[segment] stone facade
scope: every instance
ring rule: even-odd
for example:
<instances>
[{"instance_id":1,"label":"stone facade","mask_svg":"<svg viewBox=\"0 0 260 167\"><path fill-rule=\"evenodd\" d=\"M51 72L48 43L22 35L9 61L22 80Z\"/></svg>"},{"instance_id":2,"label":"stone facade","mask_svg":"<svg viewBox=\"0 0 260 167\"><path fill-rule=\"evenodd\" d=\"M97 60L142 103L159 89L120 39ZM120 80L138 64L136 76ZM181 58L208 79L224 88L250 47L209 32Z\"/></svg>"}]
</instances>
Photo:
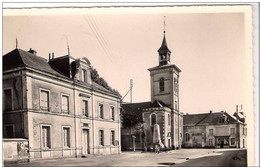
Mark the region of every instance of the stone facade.
<instances>
[{"instance_id":1,"label":"stone facade","mask_svg":"<svg viewBox=\"0 0 260 167\"><path fill-rule=\"evenodd\" d=\"M54 58L48 61L40 57L20 49L16 49L3 56L3 90L4 94L3 103L5 107L3 109L3 138L24 138L29 140L29 151L31 159L53 158L66 157L77 157L86 156L89 154L112 154L121 152L120 131L120 97L109 90L91 81L89 63L86 58L76 59L70 56L66 56ZM21 62L9 62L18 58L24 60ZM11 99L9 96L11 91Z\"/></svg>"}]
</instances>

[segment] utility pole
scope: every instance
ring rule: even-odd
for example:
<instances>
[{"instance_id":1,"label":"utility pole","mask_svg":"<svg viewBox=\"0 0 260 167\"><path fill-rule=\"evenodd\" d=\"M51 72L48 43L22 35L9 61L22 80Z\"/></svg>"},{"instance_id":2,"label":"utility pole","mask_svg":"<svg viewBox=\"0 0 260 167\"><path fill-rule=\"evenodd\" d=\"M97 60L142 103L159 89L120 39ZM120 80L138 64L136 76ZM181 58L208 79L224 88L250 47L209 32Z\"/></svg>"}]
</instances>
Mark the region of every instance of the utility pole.
<instances>
[{"instance_id":1,"label":"utility pole","mask_svg":"<svg viewBox=\"0 0 260 167\"><path fill-rule=\"evenodd\" d=\"M130 79L130 103L132 103L132 93L133 83L133 79Z\"/></svg>"},{"instance_id":2,"label":"utility pole","mask_svg":"<svg viewBox=\"0 0 260 167\"><path fill-rule=\"evenodd\" d=\"M122 102L123 100L128 94L130 91L130 101L132 104L132 91L133 83L133 79L130 79L130 87L126 94L125 94L121 99Z\"/></svg>"}]
</instances>

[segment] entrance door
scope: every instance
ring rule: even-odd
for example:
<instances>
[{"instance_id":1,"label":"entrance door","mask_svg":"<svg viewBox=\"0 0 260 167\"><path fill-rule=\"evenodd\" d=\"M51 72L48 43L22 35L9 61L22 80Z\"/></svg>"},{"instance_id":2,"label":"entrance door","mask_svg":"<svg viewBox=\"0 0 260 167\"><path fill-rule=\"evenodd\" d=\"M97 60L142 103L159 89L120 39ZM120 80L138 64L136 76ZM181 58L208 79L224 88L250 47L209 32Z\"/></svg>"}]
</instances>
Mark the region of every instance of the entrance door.
<instances>
[{"instance_id":1,"label":"entrance door","mask_svg":"<svg viewBox=\"0 0 260 167\"><path fill-rule=\"evenodd\" d=\"M89 154L89 130L87 129L83 129L82 144L83 149L82 147L83 151L82 149L82 155L86 155Z\"/></svg>"},{"instance_id":2,"label":"entrance door","mask_svg":"<svg viewBox=\"0 0 260 167\"><path fill-rule=\"evenodd\" d=\"M222 139L221 144L221 148L224 148L224 141Z\"/></svg>"}]
</instances>

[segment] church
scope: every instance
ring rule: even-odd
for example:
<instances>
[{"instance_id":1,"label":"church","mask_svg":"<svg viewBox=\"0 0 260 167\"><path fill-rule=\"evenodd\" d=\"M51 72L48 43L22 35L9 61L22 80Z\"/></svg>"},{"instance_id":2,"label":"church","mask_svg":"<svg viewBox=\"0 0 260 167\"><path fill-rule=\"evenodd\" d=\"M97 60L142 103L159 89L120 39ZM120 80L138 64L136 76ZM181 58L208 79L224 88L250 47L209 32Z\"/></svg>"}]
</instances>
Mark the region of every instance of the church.
<instances>
[{"instance_id":1,"label":"church","mask_svg":"<svg viewBox=\"0 0 260 167\"><path fill-rule=\"evenodd\" d=\"M121 134L122 150L131 150L148 148L153 148L157 144L159 144L161 148L170 149L180 149L182 144L183 132L183 113L180 112L179 107L179 78L181 70L176 65L171 63L171 52L167 45L165 31L164 34L161 46L158 50L158 65L148 69L150 72L151 96L151 101L138 103L134 103L122 104L122 121Z\"/></svg>"}]
</instances>

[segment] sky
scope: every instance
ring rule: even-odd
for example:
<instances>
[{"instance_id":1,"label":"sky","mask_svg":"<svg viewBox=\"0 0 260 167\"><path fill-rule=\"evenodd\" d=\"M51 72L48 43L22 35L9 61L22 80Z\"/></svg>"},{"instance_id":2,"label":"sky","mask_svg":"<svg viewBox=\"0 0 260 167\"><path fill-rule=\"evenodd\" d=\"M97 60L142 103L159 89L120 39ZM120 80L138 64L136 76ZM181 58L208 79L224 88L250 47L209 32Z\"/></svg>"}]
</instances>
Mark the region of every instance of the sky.
<instances>
[{"instance_id":1,"label":"sky","mask_svg":"<svg viewBox=\"0 0 260 167\"><path fill-rule=\"evenodd\" d=\"M168 47L171 51L171 63L176 65L181 69L180 78L180 111L184 113L203 113L211 111L226 111L233 115L237 105L243 104L244 111L248 108L248 92L251 91L248 86L248 75L251 70L248 65L249 58L246 54L245 14L241 12L226 12L221 13L207 12L153 12L144 9L144 11L139 13L132 12L120 14L95 14L86 12L82 14L69 13L56 15L15 15L3 17L3 55L9 52L16 48L16 37L18 40L18 48L25 50L32 48L37 51L37 55L47 59L49 53L54 52L56 58L68 54L67 46L69 45L71 56L77 58L85 56L90 60L91 64L108 83L112 87L116 89L124 96L129 89L131 78L134 82L133 93L133 102L139 102L150 101L150 75L147 69L158 65L158 50L161 44L163 38L164 22L164 15L166 26L166 38ZM129 103L129 95L123 100Z\"/></svg>"}]
</instances>

